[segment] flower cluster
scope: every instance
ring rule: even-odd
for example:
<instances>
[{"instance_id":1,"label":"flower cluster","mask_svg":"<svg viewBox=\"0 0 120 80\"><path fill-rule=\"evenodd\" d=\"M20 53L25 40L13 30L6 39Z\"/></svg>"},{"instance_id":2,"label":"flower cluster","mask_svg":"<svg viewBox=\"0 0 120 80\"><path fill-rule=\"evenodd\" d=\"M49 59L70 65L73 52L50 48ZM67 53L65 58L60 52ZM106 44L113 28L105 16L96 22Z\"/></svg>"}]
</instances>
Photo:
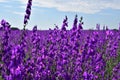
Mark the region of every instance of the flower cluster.
<instances>
[{"instance_id":1,"label":"flower cluster","mask_svg":"<svg viewBox=\"0 0 120 80\"><path fill-rule=\"evenodd\" d=\"M60 30L57 25L54 29L55 30L46 31L44 37L43 36L43 32L41 32L37 30L37 26L34 26L33 30L31 31L25 31L23 35L20 43L12 44L13 43L10 37L10 36L14 35L11 32L9 23L8 23L4 20L1 21L1 25L4 29L2 35L2 48L1 46L2 52L1 61L0 65L1 73L2 78L6 80L15 80L13 79L20 80L25 80L23 79L30 80L34 79L37 80L62 80L60 79L67 80L81 80L79 79L88 80L97 80L101 79L104 80L108 79L112 79L114 80L119 78L119 64L118 64L120 61L119 59L120 53L119 47L120 48L119 42L120 43L119 39L120 37L116 35L120 34L119 32L115 32L111 30L107 30L101 31L100 30L94 31L84 31L82 28L82 24L80 21L78 24L78 19L76 15L75 17L72 29L67 31L66 26L68 26L68 20L67 15L63 21L62 27ZM18 37L16 36L16 38L20 38ZM32 34L32 36L29 35Z\"/></svg>"},{"instance_id":2,"label":"flower cluster","mask_svg":"<svg viewBox=\"0 0 120 80\"><path fill-rule=\"evenodd\" d=\"M26 12L24 19L24 30L17 32L17 34L16 35L11 32L15 32L10 29L10 24L4 20L3 19L0 23L0 50L0 77L5 80L119 80L120 78L120 31L115 31L109 30L107 26L105 31L105 29L100 31L100 26L98 23L96 26L97 30L83 30L83 17L80 18L79 23L78 21L78 17L76 14L73 24L72 29L68 30L65 28L68 27L68 18L66 15L61 28L60 30L56 24L54 30L42 31L37 30L37 26L34 26L32 31L29 31L25 30L25 28L30 18L32 2L32 0L28 0L28 2ZM15 35L16 37L16 41L13 41L12 36L14 36ZM22 34L22 36L19 35Z\"/></svg>"}]
</instances>

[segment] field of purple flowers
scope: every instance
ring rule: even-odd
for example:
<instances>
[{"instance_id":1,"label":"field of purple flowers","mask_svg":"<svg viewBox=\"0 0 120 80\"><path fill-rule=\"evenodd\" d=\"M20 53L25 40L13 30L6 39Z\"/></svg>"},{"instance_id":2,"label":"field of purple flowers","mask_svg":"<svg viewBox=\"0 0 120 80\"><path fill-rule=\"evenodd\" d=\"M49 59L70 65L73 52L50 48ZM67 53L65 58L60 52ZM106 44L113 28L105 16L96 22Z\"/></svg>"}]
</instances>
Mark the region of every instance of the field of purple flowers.
<instances>
[{"instance_id":1,"label":"field of purple flowers","mask_svg":"<svg viewBox=\"0 0 120 80\"><path fill-rule=\"evenodd\" d=\"M83 30L82 24L83 26L82 17L78 22L78 18L76 14L74 21L72 29L68 30L65 28L68 27L68 20L67 15L63 21L62 27L55 26L54 30L47 30L45 31L37 30L37 26L33 26L33 30L26 30L26 25L28 24L28 20L30 19L32 0L28 0L28 2L25 16L24 21L24 26L23 30L12 30L10 25L7 21L3 20L0 21L1 30L0 31L0 80L120 80L120 30L109 30L108 28L101 30L99 29L99 25L96 26L98 30Z\"/></svg>"}]
</instances>

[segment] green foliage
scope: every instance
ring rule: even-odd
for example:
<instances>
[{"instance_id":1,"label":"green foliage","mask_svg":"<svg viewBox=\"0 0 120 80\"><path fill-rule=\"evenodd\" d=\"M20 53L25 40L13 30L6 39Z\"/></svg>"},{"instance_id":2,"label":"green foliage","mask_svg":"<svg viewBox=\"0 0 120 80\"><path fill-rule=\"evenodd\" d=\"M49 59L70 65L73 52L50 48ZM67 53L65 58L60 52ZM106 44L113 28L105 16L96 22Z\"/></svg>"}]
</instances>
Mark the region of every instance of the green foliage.
<instances>
[{"instance_id":1,"label":"green foliage","mask_svg":"<svg viewBox=\"0 0 120 80\"><path fill-rule=\"evenodd\" d=\"M15 27L11 27L11 30L19 30L19 28Z\"/></svg>"},{"instance_id":2,"label":"green foliage","mask_svg":"<svg viewBox=\"0 0 120 80\"><path fill-rule=\"evenodd\" d=\"M0 80L3 80L2 77L3 76L0 76Z\"/></svg>"},{"instance_id":3,"label":"green foliage","mask_svg":"<svg viewBox=\"0 0 120 80\"><path fill-rule=\"evenodd\" d=\"M113 29L114 31L118 31L118 29Z\"/></svg>"}]
</instances>

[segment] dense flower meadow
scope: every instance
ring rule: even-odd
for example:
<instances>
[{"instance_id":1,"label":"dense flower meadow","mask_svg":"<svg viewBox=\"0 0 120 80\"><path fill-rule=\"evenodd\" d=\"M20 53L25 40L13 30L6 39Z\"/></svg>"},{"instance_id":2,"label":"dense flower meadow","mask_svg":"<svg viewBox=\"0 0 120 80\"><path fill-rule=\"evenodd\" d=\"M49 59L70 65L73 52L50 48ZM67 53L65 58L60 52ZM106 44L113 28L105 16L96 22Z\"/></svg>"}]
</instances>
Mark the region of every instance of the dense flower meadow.
<instances>
[{"instance_id":1,"label":"dense flower meadow","mask_svg":"<svg viewBox=\"0 0 120 80\"><path fill-rule=\"evenodd\" d=\"M6 21L4 19L0 21L0 80L120 80L120 30L109 30L106 26L106 29L100 30L100 26L99 24L96 26L97 30L83 30L83 25L82 16L78 22L78 16L76 15L74 20L72 29L68 30L65 28L68 27L68 19L66 15L63 21L62 27L60 28L56 25L54 29L55 30L48 29L50 30L42 31L38 30L36 25L33 28L33 30L26 30L26 26L30 17L31 12L32 0L28 0L25 17L24 18L24 26L23 30L13 30L11 29L11 25Z\"/></svg>"}]
</instances>

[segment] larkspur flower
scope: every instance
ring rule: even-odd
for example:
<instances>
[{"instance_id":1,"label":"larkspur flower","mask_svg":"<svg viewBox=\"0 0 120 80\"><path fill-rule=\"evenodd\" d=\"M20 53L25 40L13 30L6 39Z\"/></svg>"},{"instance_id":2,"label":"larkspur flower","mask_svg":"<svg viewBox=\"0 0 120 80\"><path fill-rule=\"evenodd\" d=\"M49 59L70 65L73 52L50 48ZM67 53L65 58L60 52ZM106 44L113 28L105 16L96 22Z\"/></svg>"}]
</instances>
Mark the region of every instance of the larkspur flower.
<instances>
[{"instance_id":1,"label":"larkspur flower","mask_svg":"<svg viewBox=\"0 0 120 80\"><path fill-rule=\"evenodd\" d=\"M24 17L24 30L25 28L28 23L29 18L30 19L31 12L32 0L28 0L28 3L26 9L26 13Z\"/></svg>"}]
</instances>

